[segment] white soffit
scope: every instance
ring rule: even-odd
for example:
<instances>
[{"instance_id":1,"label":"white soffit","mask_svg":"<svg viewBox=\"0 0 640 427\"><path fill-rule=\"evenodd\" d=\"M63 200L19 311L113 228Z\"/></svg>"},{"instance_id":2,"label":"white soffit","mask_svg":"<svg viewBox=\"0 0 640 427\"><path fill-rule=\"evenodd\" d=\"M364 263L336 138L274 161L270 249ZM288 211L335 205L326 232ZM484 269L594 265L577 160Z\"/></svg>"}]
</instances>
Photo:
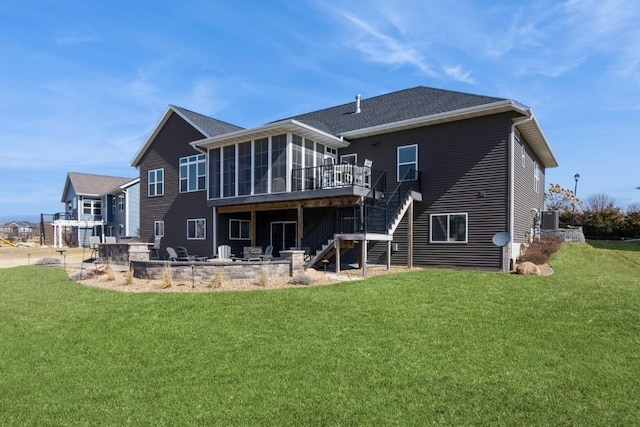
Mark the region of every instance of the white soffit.
<instances>
[{"instance_id":1,"label":"white soffit","mask_svg":"<svg viewBox=\"0 0 640 427\"><path fill-rule=\"evenodd\" d=\"M251 129L246 129L196 141L191 143L194 148L208 149L245 142L281 134L292 133L302 137L310 139L322 144L335 148L346 148L350 143L340 138L295 120L287 120L285 121L277 122Z\"/></svg>"}]
</instances>

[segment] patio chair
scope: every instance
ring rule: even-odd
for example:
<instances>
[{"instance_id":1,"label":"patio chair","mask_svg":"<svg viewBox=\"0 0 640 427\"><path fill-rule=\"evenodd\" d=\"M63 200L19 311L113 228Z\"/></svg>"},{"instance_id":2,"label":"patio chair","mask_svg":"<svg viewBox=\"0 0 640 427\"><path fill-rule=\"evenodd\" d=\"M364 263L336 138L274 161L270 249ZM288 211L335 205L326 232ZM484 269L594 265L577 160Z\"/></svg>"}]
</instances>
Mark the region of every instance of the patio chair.
<instances>
[{"instance_id":1,"label":"patio chair","mask_svg":"<svg viewBox=\"0 0 640 427\"><path fill-rule=\"evenodd\" d=\"M265 254L261 255L261 260L264 261L270 261L272 258L273 247L272 245L268 245L265 249L264 253Z\"/></svg>"},{"instance_id":2,"label":"patio chair","mask_svg":"<svg viewBox=\"0 0 640 427\"><path fill-rule=\"evenodd\" d=\"M355 179L356 184L363 187L369 188L371 185L371 171L372 161L368 159L365 159L363 167L357 167L357 171Z\"/></svg>"},{"instance_id":3,"label":"patio chair","mask_svg":"<svg viewBox=\"0 0 640 427\"><path fill-rule=\"evenodd\" d=\"M234 254L231 253L231 247L228 245L220 245L219 247L218 245L217 259L224 260L231 260L234 255Z\"/></svg>"},{"instance_id":4,"label":"patio chair","mask_svg":"<svg viewBox=\"0 0 640 427\"><path fill-rule=\"evenodd\" d=\"M192 261L195 260L195 256L189 255L187 250L185 247L179 246L175 246L175 251L179 259L183 259L188 261Z\"/></svg>"},{"instance_id":5,"label":"patio chair","mask_svg":"<svg viewBox=\"0 0 640 427\"><path fill-rule=\"evenodd\" d=\"M248 246L247 247L243 247L243 256L242 260L245 261L260 261L262 258L262 248L260 247Z\"/></svg>"},{"instance_id":6,"label":"patio chair","mask_svg":"<svg viewBox=\"0 0 640 427\"><path fill-rule=\"evenodd\" d=\"M161 237L155 237L153 246L150 248L149 259L152 260L160 260Z\"/></svg>"},{"instance_id":7,"label":"patio chair","mask_svg":"<svg viewBox=\"0 0 640 427\"><path fill-rule=\"evenodd\" d=\"M89 239L89 246L92 251L91 255L91 259L95 259L94 260L98 258L99 245L101 242L100 236L90 236Z\"/></svg>"},{"instance_id":8,"label":"patio chair","mask_svg":"<svg viewBox=\"0 0 640 427\"><path fill-rule=\"evenodd\" d=\"M171 247L167 247L166 250L168 254L168 257L169 261L189 261L189 259L184 257L180 257L177 253L175 249Z\"/></svg>"},{"instance_id":9,"label":"patio chair","mask_svg":"<svg viewBox=\"0 0 640 427\"><path fill-rule=\"evenodd\" d=\"M189 254L187 249L186 248L181 246L176 246L175 250L179 258L185 258L189 261L203 261L207 259L209 257L204 257L196 255L190 254Z\"/></svg>"}]
</instances>

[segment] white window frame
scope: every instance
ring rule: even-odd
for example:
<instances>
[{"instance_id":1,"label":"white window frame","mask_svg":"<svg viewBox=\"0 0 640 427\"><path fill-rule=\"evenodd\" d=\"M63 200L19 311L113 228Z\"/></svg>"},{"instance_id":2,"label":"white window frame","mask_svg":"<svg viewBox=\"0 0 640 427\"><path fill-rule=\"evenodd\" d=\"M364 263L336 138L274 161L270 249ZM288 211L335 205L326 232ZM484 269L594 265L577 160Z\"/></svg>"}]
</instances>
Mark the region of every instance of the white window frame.
<instances>
[{"instance_id":1,"label":"white window frame","mask_svg":"<svg viewBox=\"0 0 640 427\"><path fill-rule=\"evenodd\" d=\"M340 163L346 163L356 165L357 163L357 153L352 153L348 154L342 155L340 157ZM353 161L345 161L346 159L350 159L348 158L353 158Z\"/></svg>"},{"instance_id":2,"label":"white window frame","mask_svg":"<svg viewBox=\"0 0 640 427\"><path fill-rule=\"evenodd\" d=\"M83 199L82 202L82 214L85 215L97 216L102 214L102 205L101 200Z\"/></svg>"},{"instance_id":3,"label":"white window frame","mask_svg":"<svg viewBox=\"0 0 640 427\"><path fill-rule=\"evenodd\" d=\"M250 220L238 219L229 219L229 240L251 240L251 233ZM240 234L238 236L234 236L232 233L233 228L231 224L236 222L238 223L237 229ZM242 224L248 224L248 232L246 236L242 236Z\"/></svg>"},{"instance_id":4,"label":"white window frame","mask_svg":"<svg viewBox=\"0 0 640 427\"><path fill-rule=\"evenodd\" d=\"M526 165L526 150L524 144L521 147L521 164L524 169Z\"/></svg>"},{"instance_id":5,"label":"white window frame","mask_svg":"<svg viewBox=\"0 0 640 427\"><path fill-rule=\"evenodd\" d=\"M154 236L157 237L164 237L164 221L154 221Z\"/></svg>"},{"instance_id":6,"label":"white window frame","mask_svg":"<svg viewBox=\"0 0 640 427\"><path fill-rule=\"evenodd\" d=\"M411 145L397 146L397 159L396 176L397 182L401 182L403 177L400 176L400 166L412 165L416 166L413 168L416 172L418 169L418 144L409 144ZM400 153L401 149L407 149L410 148L415 148L415 160L411 162L400 162Z\"/></svg>"},{"instance_id":7,"label":"white window frame","mask_svg":"<svg viewBox=\"0 0 640 427\"><path fill-rule=\"evenodd\" d=\"M534 162L534 175L533 173L534 179L534 192L539 193L540 174L540 170L539 166L537 162Z\"/></svg>"},{"instance_id":8,"label":"white window frame","mask_svg":"<svg viewBox=\"0 0 640 427\"><path fill-rule=\"evenodd\" d=\"M165 187L164 182L165 175L163 167L158 169L148 170L148 197L154 197L163 196ZM158 171L162 173L162 180L158 181L157 180ZM158 193L158 186L161 185L162 191ZM152 174L154 177L154 181L152 184L151 179ZM151 194L151 190L152 186L154 189L154 194Z\"/></svg>"},{"instance_id":9,"label":"white window frame","mask_svg":"<svg viewBox=\"0 0 640 427\"><path fill-rule=\"evenodd\" d=\"M123 212L125 209L125 198L124 194L120 193L117 197L117 203L118 209L116 209L120 212Z\"/></svg>"},{"instance_id":10,"label":"white window frame","mask_svg":"<svg viewBox=\"0 0 640 427\"><path fill-rule=\"evenodd\" d=\"M446 213L430 214L429 239L430 243L445 244L464 244L468 243L469 231L469 222L468 213L464 212L459 212L455 213ZM464 240L452 240L450 227L451 227L451 216L465 216L465 236ZM434 222L434 217L440 217L442 216L447 216L447 228L446 232L447 240L434 240L433 236Z\"/></svg>"},{"instance_id":11,"label":"white window frame","mask_svg":"<svg viewBox=\"0 0 640 427\"><path fill-rule=\"evenodd\" d=\"M187 219L187 240L206 240L206 218L196 218L194 219ZM190 224L193 223L193 227L194 233L192 237L190 234Z\"/></svg>"},{"instance_id":12,"label":"white window frame","mask_svg":"<svg viewBox=\"0 0 640 427\"><path fill-rule=\"evenodd\" d=\"M179 185L180 193L186 193L206 190L206 154L197 154L199 155L194 155L183 157L179 159ZM189 165L195 165L196 172L194 177L189 174ZM199 170L200 163L205 165L204 171L201 175L198 170ZM195 189L190 189L190 183L192 179L196 181ZM205 178L201 189L198 184L201 177ZM186 183L186 189L183 191L182 184L184 180ZM183 167L186 167L186 176L183 176Z\"/></svg>"}]
</instances>

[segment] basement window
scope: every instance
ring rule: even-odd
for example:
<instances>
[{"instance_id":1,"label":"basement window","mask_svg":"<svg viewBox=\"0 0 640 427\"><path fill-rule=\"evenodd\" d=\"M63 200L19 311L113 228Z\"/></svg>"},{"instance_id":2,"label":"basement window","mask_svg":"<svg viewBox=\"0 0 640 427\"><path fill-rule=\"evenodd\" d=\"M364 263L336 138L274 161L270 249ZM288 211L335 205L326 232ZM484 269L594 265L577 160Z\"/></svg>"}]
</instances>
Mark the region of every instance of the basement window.
<instances>
[{"instance_id":1,"label":"basement window","mask_svg":"<svg viewBox=\"0 0 640 427\"><path fill-rule=\"evenodd\" d=\"M445 214L434 214L430 215L430 243L468 243L468 213L447 213Z\"/></svg>"}]
</instances>

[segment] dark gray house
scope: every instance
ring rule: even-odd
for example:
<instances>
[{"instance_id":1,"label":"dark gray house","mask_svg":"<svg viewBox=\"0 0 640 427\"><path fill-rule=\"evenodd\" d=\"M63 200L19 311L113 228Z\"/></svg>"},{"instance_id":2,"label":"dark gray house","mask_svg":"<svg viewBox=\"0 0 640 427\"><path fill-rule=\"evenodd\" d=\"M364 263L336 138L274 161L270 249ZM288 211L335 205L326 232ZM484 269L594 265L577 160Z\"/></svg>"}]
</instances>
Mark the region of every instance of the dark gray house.
<instances>
[{"instance_id":1,"label":"dark gray house","mask_svg":"<svg viewBox=\"0 0 640 427\"><path fill-rule=\"evenodd\" d=\"M309 267L326 258L364 260L368 262L500 270L508 269L520 252L520 246L532 238L535 210L542 210L546 169L559 165L531 109L513 100L421 87L417 87L353 102L277 121L256 128L242 129L171 105L132 162L141 172L141 237L153 241L154 236L163 236L163 246L186 246L192 253L213 254L218 246L226 243L239 255L244 246L273 246L276 257L281 249L305 248ZM492 243L493 235L507 231L511 237L503 260L503 251Z\"/></svg>"}]
</instances>

